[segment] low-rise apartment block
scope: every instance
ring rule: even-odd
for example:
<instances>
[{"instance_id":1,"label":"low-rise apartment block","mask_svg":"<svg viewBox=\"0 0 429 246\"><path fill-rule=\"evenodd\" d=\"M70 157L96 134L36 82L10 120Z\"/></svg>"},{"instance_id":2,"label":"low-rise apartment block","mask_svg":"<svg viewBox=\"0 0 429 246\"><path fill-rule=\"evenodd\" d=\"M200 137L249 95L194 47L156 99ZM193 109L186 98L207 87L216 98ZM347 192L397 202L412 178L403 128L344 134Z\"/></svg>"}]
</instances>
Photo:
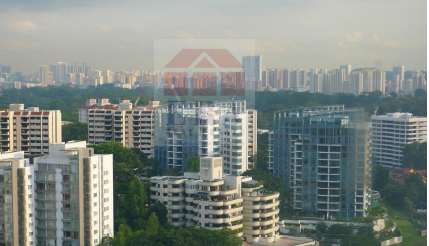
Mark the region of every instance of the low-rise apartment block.
<instances>
[{"instance_id":1,"label":"low-rise apartment block","mask_svg":"<svg viewBox=\"0 0 429 246\"><path fill-rule=\"evenodd\" d=\"M31 107L27 109L24 109L24 104L10 104L8 110L0 110L0 144L2 152L9 151L23 151L28 154L42 154L49 153L49 144L54 143L59 143L62 141L61 118L61 112L58 110L41 110L37 107Z\"/></svg>"},{"instance_id":2,"label":"low-rise apartment block","mask_svg":"<svg viewBox=\"0 0 429 246\"><path fill-rule=\"evenodd\" d=\"M216 230L227 227L237 232L237 236L244 236L248 242L254 241L257 237L258 241L274 242L278 234L279 193L266 191L262 182L254 181L251 177L224 175L222 169L222 157L202 157L200 163L200 173L185 172L183 176L178 177L168 176L151 177L151 204L162 202L168 208L168 222L176 226L196 226Z\"/></svg>"},{"instance_id":3,"label":"low-rise apartment block","mask_svg":"<svg viewBox=\"0 0 429 246\"><path fill-rule=\"evenodd\" d=\"M374 164L378 164L392 168L398 168L402 167L401 160L403 156L403 147L407 144L415 142L421 143L427 141L427 117L417 117L410 113L401 113L397 112L395 113L388 113L387 115L373 116L371 117L372 125L371 127L372 131L372 140L373 160Z\"/></svg>"},{"instance_id":4,"label":"low-rise apartment block","mask_svg":"<svg viewBox=\"0 0 429 246\"><path fill-rule=\"evenodd\" d=\"M25 158L24 151L0 153L0 216L6 219L1 223L0 240L6 245L68 245L72 246L87 245L95 246L101 241L102 237L107 236L113 237L114 232L113 193L113 155L94 155L94 150L86 147L86 141L51 144L49 155L40 157L34 159L34 165L29 165L29 160Z\"/></svg>"}]
</instances>

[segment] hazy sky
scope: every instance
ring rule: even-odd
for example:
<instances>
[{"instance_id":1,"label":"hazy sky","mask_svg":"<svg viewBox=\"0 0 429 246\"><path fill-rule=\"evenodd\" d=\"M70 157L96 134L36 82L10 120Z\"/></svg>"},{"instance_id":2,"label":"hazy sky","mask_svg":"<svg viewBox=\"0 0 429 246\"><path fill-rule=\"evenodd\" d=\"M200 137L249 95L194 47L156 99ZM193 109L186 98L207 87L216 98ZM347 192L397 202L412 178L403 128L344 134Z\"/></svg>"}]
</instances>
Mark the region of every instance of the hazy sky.
<instances>
[{"instance_id":1,"label":"hazy sky","mask_svg":"<svg viewBox=\"0 0 429 246\"><path fill-rule=\"evenodd\" d=\"M353 68L374 66L389 70L395 65L404 65L406 70L416 69L427 70L427 0L294 0L275 0L271 1L249 0L185 1L172 0L166 1L73 0L68 1L52 0L0 0L0 65L11 64L13 71L38 71L38 65L62 61L71 64L75 62L86 62L96 69L126 70L137 69L153 69L154 39L256 39L256 54L263 55L263 66L297 68L338 68L340 64L351 64Z\"/></svg>"}]
</instances>

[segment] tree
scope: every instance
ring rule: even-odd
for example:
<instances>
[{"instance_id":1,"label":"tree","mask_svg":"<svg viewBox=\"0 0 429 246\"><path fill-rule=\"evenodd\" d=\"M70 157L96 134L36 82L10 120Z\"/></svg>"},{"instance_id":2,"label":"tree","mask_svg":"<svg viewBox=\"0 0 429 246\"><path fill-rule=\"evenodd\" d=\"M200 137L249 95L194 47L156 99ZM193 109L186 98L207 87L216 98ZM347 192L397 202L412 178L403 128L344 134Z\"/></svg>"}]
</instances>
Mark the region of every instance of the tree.
<instances>
[{"instance_id":1,"label":"tree","mask_svg":"<svg viewBox=\"0 0 429 246\"><path fill-rule=\"evenodd\" d=\"M149 234L156 235L158 231L159 223L158 218L155 213L154 211L149 217L147 224L148 224L146 232Z\"/></svg>"},{"instance_id":2,"label":"tree","mask_svg":"<svg viewBox=\"0 0 429 246\"><path fill-rule=\"evenodd\" d=\"M322 222L318 222L316 225L316 230L321 233L325 233L328 229L328 225L326 223Z\"/></svg>"},{"instance_id":3,"label":"tree","mask_svg":"<svg viewBox=\"0 0 429 246\"><path fill-rule=\"evenodd\" d=\"M420 143L416 142L413 142L413 143L405 145L403 149L402 166L408 168L412 168L416 170L427 170L427 142Z\"/></svg>"},{"instance_id":4,"label":"tree","mask_svg":"<svg viewBox=\"0 0 429 246\"><path fill-rule=\"evenodd\" d=\"M165 226L168 221L167 217L168 211L166 207L163 203L158 202L153 205L151 205L151 206L148 213L151 214L155 213L155 214L158 218L159 222L161 226Z\"/></svg>"},{"instance_id":5,"label":"tree","mask_svg":"<svg viewBox=\"0 0 429 246\"><path fill-rule=\"evenodd\" d=\"M199 172L200 170L200 157L198 156L190 156L186 161L186 168L188 172Z\"/></svg>"},{"instance_id":6,"label":"tree","mask_svg":"<svg viewBox=\"0 0 429 246\"><path fill-rule=\"evenodd\" d=\"M73 140L77 140L88 141L88 126L86 123L74 122L69 124L62 126L62 141L67 142Z\"/></svg>"},{"instance_id":7,"label":"tree","mask_svg":"<svg viewBox=\"0 0 429 246\"><path fill-rule=\"evenodd\" d=\"M257 146L256 163L256 167L260 169L268 171L269 164L268 163L269 160L268 155L269 141L268 136L269 138L268 133L265 133L261 134L257 134Z\"/></svg>"},{"instance_id":8,"label":"tree","mask_svg":"<svg viewBox=\"0 0 429 246\"><path fill-rule=\"evenodd\" d=\"M372 170L372 189L374 190L381 191L390 180L390 172L391 170L389 168L381 166L382 165L373 165Z\"/></svg>"}]
</instances>

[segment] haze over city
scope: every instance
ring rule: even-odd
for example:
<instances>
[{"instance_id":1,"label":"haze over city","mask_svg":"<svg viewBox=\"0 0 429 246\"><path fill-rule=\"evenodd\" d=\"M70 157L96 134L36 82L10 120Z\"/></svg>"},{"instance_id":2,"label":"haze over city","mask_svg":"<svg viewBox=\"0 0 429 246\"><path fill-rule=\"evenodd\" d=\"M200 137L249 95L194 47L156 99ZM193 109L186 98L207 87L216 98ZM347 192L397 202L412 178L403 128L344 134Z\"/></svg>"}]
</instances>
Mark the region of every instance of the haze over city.
<instances>
[{"instance_id":1,"label":"haze over city","mask_svg":"<svg viewBox=\"0 0 429 246\"><path fill-rule=\"evenodd\" d=\"M89 62L92 68L120 70L144 69L151 70L154 65L153 51L155 39L256 39L255 54L264 56L263 67L316 68L335 68L342 64L352 64L353 68L366 67L375 67L390 71L394 65L403 65L408 70L426 70L427 64L427 2L423 0L403 1L330 1L328 5L325 1L272 1L268 2L252 1L220 1L212 2L174 1L151 2L129 1L1 1L0 6L0 64L11 65L14 71L37 72L40 65L61 61L71 64L75 62Z\"/></svg>"}]
</instances>

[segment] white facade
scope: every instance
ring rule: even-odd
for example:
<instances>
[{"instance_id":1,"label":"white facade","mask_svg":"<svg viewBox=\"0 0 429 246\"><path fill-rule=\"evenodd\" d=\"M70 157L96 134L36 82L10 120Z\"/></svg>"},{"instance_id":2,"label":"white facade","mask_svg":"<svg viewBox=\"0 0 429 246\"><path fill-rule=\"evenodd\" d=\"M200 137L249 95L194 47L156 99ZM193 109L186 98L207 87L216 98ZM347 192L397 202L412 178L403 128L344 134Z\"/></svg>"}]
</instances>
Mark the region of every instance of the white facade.
<instances>
[{"instance_id":1,"label":"white facade","mask_svg":"<svg viewBox=\"0 0 429 246\"><path fill-rule=\"evenodd\" d=\"M151 178L151 204L162 202L168 208L168 222L176 226L194 226L217 230L227 227L236 231L238 236L244 236L250 242L261 237L273 242L277 236L278 226L278 218L279 192L266 192L261 183L257 181L253 181L251 177L222 175L222 157L202 157L200 165L200 173L186 173L180 177L173 177L167 176Z\"/></svg>"},{"instance_id":2,"label":"white facade","mask_svg":"<svg viewBox=\"0 0 429 246\"><path fill-rule=\"evenodd\" d=\"M242 59L243 70L244 70L246 80L262 80L262 56L243 56Z\"/></svg>"},{"instance_id":3,"label":"white facade","mask_svg":"<svg viewBox=\"0 0 429 246\"><path fill-rule=\"evenodd\" d=\"M51 110L49 111L41 110L37 107L31 107L25 110L23 104L9 104L9 110L0 110L0 141L1 151L18 151L22 150L30 154L38 154L49 153L49 143L60 143L62 139L61 118L61 112L58 110Z\"/></svg>"},{"instance_id":4,"label":"white facade","mask_svg":"<svg viewBox=\"0 0 429 246\"><path fill-rule=\"evenodd\" d=\"M172 168L177 168L181 170L185 170L184 162L191 156L219 156L223 157L223 172L226 174L239 175L249 169L249 153L256 154L257 146L256 133L257 125L257 114L255 110L247 110L245 101L214 103L214 105L200 105L199 103L177 104L171 104L167 106L160 107L155 110L155 131L154 156L158 159L162 159L162 165L163 169Z\"/></svg>"},{"instance_id":5,"label":"white facade","mask_svg":"<svg viewBox=\"0 0 429 246\"><path fill-rule=\"evenodd\" d=\"M391 113L381 116L371 116L372 124L372 140L373 162L387 167L394 168L401 168L401 159L403 156L403 146L415 142L419 142L419 143L427 141L427 117L416 117L409 113L400 113Z\"/></svg>"},{"instance_id":6,"label":"white facade","mask_svg":"<svg viewBox=\"0 0 429 246\"><path fill-rule=\"evenodd\" d=\"M51 145L50 155L36 158L34 160L35 178L34 182L35 192L36 230L37 245L97 245L104 236L114 237L113 188L113 155L94 155L92 148L86 148L86 142L71 142Z\"/></svg>"}]
</instances>

